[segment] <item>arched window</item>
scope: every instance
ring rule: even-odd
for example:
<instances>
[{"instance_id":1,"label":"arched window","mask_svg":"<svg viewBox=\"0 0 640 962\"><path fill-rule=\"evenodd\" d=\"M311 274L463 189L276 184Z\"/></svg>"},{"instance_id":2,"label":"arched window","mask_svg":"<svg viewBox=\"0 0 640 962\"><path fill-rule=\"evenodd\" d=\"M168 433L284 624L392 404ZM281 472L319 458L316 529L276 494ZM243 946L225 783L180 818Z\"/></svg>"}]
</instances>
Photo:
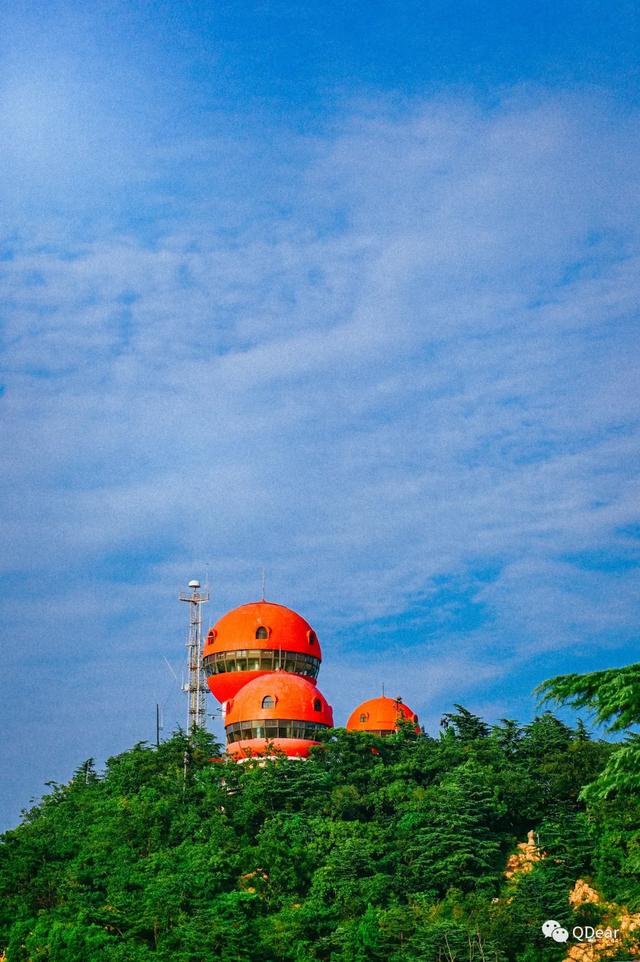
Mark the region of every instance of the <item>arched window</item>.
<instances>
[{"instance_id":1,"label":"arched window","mask_svg":"<svg viewBox=\"0 0 640 962\"><path fill-rule=\"evenodd\" d=\"M264 709L269 708L273 708L275 705L275 701L274 697L270 695L265 695L262 701L262 708Z\"/></svg>"},{"instance_id":2,"label":"arched window","mask_svg":"<svg viewBox=\"0 0 640 962\"><path fill-rule=\"evenodd\" d=\"M258 640L264 640L268 638L268 632L267 627L261 626L256 630L255 637Z\"/></svg>"},{"instance_id":3,"label":"arched window","mask_svg":"<svg viewBox=\"0 0 640 962\"><path fill-rule=\"evenodd\" d=\"M322 704L320 699L316 698L314 701L313 706L315 711L318 712L322 710Z\"/></svg>"},{"instance_id":4,"label":"arched window","mask_svg":"<svg viewBox=\"0 0 640 962\"><path fill-rule=\"evenodd\" d=\"M362 713L360 716L360 722L363 723L367 721L368 719L368 714L366 713Z\"/></svg>"},{"instance_id":5,"label":"arched window","mask_svg":"<svg viewBox=\"0 0 640 962\"><path fill-rule=\"evenodd\" d=\"M309 645L313 645L317 643L317 638L316 633L312 630L311 630L306 634L308 635L308 639Z\"/></svg>"}]
</instances>

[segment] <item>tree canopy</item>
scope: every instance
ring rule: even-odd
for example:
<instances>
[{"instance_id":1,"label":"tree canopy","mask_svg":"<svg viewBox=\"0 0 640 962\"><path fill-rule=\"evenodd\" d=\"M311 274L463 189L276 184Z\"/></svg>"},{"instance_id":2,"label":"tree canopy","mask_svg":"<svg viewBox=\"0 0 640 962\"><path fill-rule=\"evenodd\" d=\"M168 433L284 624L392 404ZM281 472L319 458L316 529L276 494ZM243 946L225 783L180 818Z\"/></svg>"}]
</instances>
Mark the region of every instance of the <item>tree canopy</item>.
<instances>
[{"instance_id":1,"label":"tree canopy","mask_svg":"<svg viewBox=\"0 0 640 962\"><path fill-rule=\"evenodd\" d=\"M583 797L595 800L622 795L637 796L640 791L640 734L631 729L640 724L640 662L622 668L605 670L582 674L569 674L555 677L542 684L537 690L544 700L570 704L575 707L589 709L598 723L605 725L610 732L626 732L626 740L610 757L602 772L594 782L583 789Z\"/></svg>"},{"instance_id":2,"label":"tree canopy","mask_svg":"<svg viewBox=\"0 0 640 962\"><path fill-rule=\"evenodd\" d=\"M65 785L56 785L0 843L0 946L9 962L368 962L420 962L561 960L566 948L543 937L539 927L546 918L569 919L568 892L578 877L588 877L604 897L640 911L640 805L637 796L593 802L580 793L610 765L620 749L545 712L524 727L507 718L493 727L458 705L435 738L404 728L390 738L332 729L305 764L280 758L238 765L220 757L219 747L206 734L190 741L180 731L157 748L142 743L108 761L102 773L87 759ZM509 878L505 874L506 862L532 829L543 857ZM575 918L594 918L594 906L581 909Z\"/></svg>"},{"instance_id":3,"label":"tree canopy","mask_svg":"<svg viewBox=\"0 0 640 962\"><path fill-rule=\"evenodd\" d=\"M552 678L544 682L537 690L546 701L566 702L580 708L586 707L593 712L598 723L606 724L610 731L622 731L640 723L640 663L635 663L621 668L604 670L582 674L566 674Z\"/></svg>"}]
</instances>

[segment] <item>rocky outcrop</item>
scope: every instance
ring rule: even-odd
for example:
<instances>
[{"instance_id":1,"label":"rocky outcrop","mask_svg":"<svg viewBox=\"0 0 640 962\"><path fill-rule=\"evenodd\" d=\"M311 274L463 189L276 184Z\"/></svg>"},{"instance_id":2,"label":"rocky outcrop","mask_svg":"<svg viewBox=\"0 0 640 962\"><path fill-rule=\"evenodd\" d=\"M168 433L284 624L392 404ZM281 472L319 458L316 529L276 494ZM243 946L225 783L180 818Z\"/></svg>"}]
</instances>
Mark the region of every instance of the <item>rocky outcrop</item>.
<instances>
[{"instance_id":1,"label":"rocky outcrop","mask_svg":"<svg viewBox=\"0 0 640 962\"><path fill-rule=\"evenodd\" d=\"M586 904L599 905L604 911L605 921L592 937L586 941L575 943L569 947L564 962L597 962L613 956L619 952L621 944L625 944L631 954L640 954L640 940L633 937L634 931L640 933L640 913L630 913L625 908L613 903L606 902L592 885L584 879L578 879L569 895L569 902L574 910Z\"/></svg>"},{"instance_id":2,"label":"rocky outcrop","mask_svg":"<svg viewBox=\"0 0 640 962\"><path fill-rule=\"evenodd\" d=\"M630 913L625 907L606 901L588 880L578 878L568 896L568 903L574 911L587 904L598 905L603 911L604 920L591 938L567 945L567 951L563 962L597 962L615 956L623 943L631 955L637 955L640 961L640 913ZM531 872L535 864L547 856L537 845L534 832L530 831L526 842L519 843L516 852L509 857L504 875L510 880L516 878L519 873Z\"/></svg>"},{"instance_id":3,"label":"rocky outcrop","mask_svg":"<svg viewBox=\"0 0 640 962\"><path fill-rule=\"evenodd\" d=\"M543 859L545 855L538 847L535 838L535 834L532 830L528 832L527 842L519 843L516 852L509 856L505 872L506 879L511 879L520 872L530 872L535 863Z\"/></svg>"}]
</instances>

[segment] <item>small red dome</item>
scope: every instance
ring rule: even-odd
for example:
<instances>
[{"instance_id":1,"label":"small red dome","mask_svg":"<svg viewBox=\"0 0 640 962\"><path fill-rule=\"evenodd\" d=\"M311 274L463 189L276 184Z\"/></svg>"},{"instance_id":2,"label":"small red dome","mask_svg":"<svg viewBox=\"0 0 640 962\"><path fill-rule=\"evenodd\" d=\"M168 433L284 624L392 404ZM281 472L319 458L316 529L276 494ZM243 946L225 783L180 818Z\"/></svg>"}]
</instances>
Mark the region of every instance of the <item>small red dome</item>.
<instances>
[{"instance_id":1,"label":"small red dome","mask_svg":"<svg viewBox=\"0 0 640 962\"><path fill-rule=\"evenodd\" d=\"M320 646L315 632L306 620L289 608L266 600L240 606L224 615L209 631L203 653L203 666L211 692L221 703L230 699L248 682L265 674L279 669L305 677L315 683L322 658Z\"/></svg>"},{"instance_id":2,"label":"small red dome","mask_svg":"<svg viewBox=\"0 0 640 962\"><path fill-rule=\"evenodd\" d=\"M307 757L311 747L317 743L317 729L333 727L333 715L331 707L316 686L308 679L282 671L262 675L249 682L232 698L227 702L224 721L227 735L227 751L231 756L240 757L250 754L264 754L270 746L280 749L289 757Z\"/></svg>"},{"instance_id":3,"label":"small red dome","mask_svg":"<svg viewBox=\"0 0 640 962\"><path fill-rule=\"evenodd\" d=\"M395 699L382 696L364 702L353 711L349 717L346 727L351 731L364 731L376 734L385 735L395 732L400 721L408 721L414 723L419 732L418 717L399 697Z\"/></svg>"}]
</instances>

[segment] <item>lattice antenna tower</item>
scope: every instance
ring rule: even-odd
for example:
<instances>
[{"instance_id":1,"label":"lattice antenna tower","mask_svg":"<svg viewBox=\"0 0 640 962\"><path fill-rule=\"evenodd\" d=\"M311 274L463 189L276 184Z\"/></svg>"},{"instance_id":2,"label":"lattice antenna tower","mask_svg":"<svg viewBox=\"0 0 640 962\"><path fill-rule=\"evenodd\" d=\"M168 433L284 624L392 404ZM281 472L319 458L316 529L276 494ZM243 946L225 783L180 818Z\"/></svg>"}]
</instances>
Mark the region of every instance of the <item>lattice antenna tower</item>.
<instances>
[{"instance_id":1,"label":"lattice antenna tower","mask_svg":"<svg viewBox=\"0 0 640 962\"><path fill-rule=\"evenodd\" d=\"M187 679L181 688L188 696L187 731L190 735L197 729L206 729L206 699L208 690L202 666L202 605L209 601L209 590L202 591L199 580L191 580L188 585L190 592L180 592L179 601L189 604L189 630L186 644L187 652Z\"/></svg>"}]
</instances>

